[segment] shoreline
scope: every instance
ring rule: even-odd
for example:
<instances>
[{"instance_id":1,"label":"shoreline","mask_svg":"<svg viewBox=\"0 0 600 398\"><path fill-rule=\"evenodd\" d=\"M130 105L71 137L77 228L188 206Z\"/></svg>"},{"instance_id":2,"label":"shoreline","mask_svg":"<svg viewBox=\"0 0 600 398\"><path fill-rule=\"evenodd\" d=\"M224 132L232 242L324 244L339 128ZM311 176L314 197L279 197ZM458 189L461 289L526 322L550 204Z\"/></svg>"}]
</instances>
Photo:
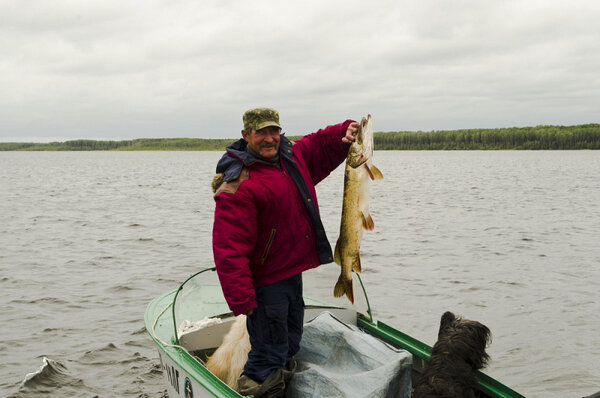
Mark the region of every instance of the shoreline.
<instances>
[{"instance_id":1,"label":"shoreline","mask_svg":"<svg viewBox=\"0 0 600 398\"><path fill-rule=\"evenodd\" d=\"M375 150L567 150L600 149L600 124L583 124L571 126L551 126L519 127L488 129L438 130L426 132L419 131L375 132L374 137ZM14 142L0 143L0 151L179 151L224 151L227 146L238 138L211 139L197 138L140 138L130 140L108 141L81 139L58 142L42 143ZM289 136L293 140L302 136Z\"/></svg>"}]
</instances>

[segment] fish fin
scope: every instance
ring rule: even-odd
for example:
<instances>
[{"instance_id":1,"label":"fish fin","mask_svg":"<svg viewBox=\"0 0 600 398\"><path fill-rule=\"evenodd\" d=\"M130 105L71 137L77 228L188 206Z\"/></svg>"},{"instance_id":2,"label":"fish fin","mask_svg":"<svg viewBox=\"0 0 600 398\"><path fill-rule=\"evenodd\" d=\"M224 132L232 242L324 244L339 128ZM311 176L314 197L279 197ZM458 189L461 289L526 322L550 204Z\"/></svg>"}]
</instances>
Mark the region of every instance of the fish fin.
<instances>
[{"instance_id":1,"label":"fish fin","mask_svg":"<svg viewBox=\"0 0 600 398\"><path fill-rule=\"evenodd\" d=\"M374 176L371 170L367 164L365 163L364 162L364 166L370 179L373 180L374 180L375 177Z\"/></svg>"},{"instance_id":2,"label":"fish fin","mask_svg":"<svg viewBox=\"0 0 600 398\"><path fill-rule=\"evenodd\" d=\"M374 165L369 166L365 165L366 168L371 179L372 180L378 180L383 179L383 175L381 171Z\"/></svg>"},{"instance_id":3,"label":"fish fin","mask_svg":"<svg viewBox=\"0 0 600 398\"><path fill-rule=\"evenodd\" d=\"M352 264L352 268L354 272L361 273L362 271L360 256L360 254L357 254Z\"/></svg>"},{"instance_id":4,"label":"fish fin","mask_svg":"<svg viewBox=\"0 0 600 398\"><path fill-rule=\"evenodd\" d=\"M338 239L338 240L336 243L334 253L334 262L340 265L341 267L341 263L340 246L340 239Z\"/></svg>"},{"instance_id":5,"label":"fish fin","mask_svg":"<svg viewBox=\"0 0 600 398\"><path fill-rule=\"evenodd\" d=\"M365 213L360 212L361 217L362 221L362 225L365 230L369 230L370 231L374 229L374 222L370 214L367 214L366 218L364 214Z\"/></svg>"},{"instance_id":6,"label":"fish fin","mask_svg":"<svg viewBox=\"0 0 600 398\"><path fill-rule=\"evenodd\" d=\"M348 298L352 304L354 304L353 287L352 283L352 279L346 279L343 274L340 275L336 284L334 288L334 297L340 297L345 294Z\"/></svg>"}]
</instances>

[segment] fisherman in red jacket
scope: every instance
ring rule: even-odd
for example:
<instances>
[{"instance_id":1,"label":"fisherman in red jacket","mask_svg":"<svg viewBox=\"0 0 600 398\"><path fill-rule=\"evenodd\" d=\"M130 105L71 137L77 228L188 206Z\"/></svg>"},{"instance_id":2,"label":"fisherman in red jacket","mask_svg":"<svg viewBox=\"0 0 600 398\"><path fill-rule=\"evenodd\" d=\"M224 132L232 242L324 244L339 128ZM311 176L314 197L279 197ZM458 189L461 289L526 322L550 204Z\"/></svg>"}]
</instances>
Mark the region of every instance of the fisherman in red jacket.
<instances>
[{"instance_id":1,"label":"fisherman in red jacket","mask_svg":"<svg viewBox=\"0 0 600 398\"><path fill-rule=\"evenodd\" d=\"M293 143L281 133L278 111L267 108L249 109L243 116L244 127L241 139L229 146L217 166L217 176L213 182L216 203L213 230L213 255L223 292L229 306L235 315L246 314L251 347L244 370L238 381L239 391L245 395L277 397L284 394L285 382L291 375L295 367L294 356L299 349L303 328L304 306L302 291L302 272L334 260L319 214L315 185L330 174L345 158L359 126L356 122L349 120L305 136Z\"/></svg>"}]
</instances>

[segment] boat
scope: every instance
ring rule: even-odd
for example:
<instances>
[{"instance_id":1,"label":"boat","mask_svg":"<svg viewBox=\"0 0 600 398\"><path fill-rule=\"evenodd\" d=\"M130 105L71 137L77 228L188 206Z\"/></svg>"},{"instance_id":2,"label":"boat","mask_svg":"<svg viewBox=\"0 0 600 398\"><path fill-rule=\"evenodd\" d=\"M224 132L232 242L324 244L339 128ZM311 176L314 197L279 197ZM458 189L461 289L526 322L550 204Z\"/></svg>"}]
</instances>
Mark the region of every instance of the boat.
<instances>
[{"instance_id":1,"label":"boat","mask_svg":"<svg viewBox=\"0 0 600 398\"><path fill-rule=\"evenodd\" d=\"M189 277L176 289L161 295L150 302L145 313L145 327L157 347L169 397L242 397L208 370L204 364L208 355L212 354L221 343L223 338L236 318L229 309L223 296L214 267L205 269ZM430 346L380 321L373 319L365 288L359 274L355 274L355 284L359 286L363 296L364 309L357 309L352 306L333 305L322 299L307 297L305 288L305 322L326 313L331 315L336 319L358 330L364 335L375 339L392 348L405 352L413 358L408 367L409 378L415 379L423 369L431 351ZM482 372L478 372L480 396L494 398L525 398L522 395Z\"/></svg>"}]
</instances>

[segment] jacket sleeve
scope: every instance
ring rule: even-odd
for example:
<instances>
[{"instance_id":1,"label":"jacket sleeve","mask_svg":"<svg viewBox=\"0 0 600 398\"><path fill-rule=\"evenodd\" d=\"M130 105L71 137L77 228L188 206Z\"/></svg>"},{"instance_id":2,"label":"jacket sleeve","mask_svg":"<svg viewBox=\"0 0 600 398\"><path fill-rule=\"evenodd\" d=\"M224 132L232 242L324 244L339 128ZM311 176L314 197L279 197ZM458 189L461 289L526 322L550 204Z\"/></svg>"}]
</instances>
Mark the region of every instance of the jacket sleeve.
<instances>
[{"instance_id":1,"label":"jacket sleeve","mask_svg":"<svg viewBox=\"0 0 600 398\"><path fill-rule=\"evenodd\" d=\"M213 252L215 264L224 295L229 306L236 316L256 307L256 298L252 275L249 265L250 259L256 242L257 232L257 213L256 206L247 193L240 190L234 194L228 193L221 193L215 196L216 203L213 230Z\"/></svg>"},{"instance_id":2,"label":"jacket sleeve","mask_svg":"<svg viewBox=\"0 0 600 398\"><path fill-rule=\"evenodd\" d=\"M351 144L342 142L342 139L345 135L348 127L354 120L346 120L345 122L327 127L316 132L305 136L298 140L294 146L294 153L298 156L302 157L306 163L314 184L315 185L326 177L342 163L345 159Z\"/></svg>"}]
</instances>

